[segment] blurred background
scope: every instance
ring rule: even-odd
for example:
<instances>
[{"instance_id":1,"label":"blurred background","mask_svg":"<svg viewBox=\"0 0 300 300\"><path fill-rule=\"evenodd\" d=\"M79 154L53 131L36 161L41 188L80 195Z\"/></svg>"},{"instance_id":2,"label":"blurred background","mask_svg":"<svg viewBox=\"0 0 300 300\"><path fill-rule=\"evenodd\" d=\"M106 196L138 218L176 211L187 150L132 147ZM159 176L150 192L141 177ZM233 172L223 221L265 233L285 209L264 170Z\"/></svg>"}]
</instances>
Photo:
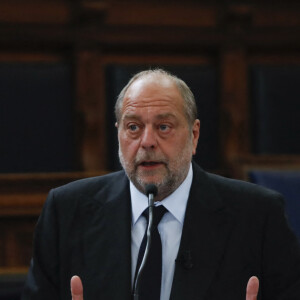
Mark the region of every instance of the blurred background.
<instances>
[{"instance_id":1,"label":"blurred background","mask_svg":"<svg viewBox=\"0 0 300 300\"><path fill-rule=\"evenodd\" d=\"M255 182L280 191L287 199L288 218L293 229L300 235L300 26L300 2L290 0L215 1L169 0L164 1L112 0L1 0L0 5L0 300L18 298L30 260L34 227L49 189L79 178L97 175L120 169L117 153L118 148L113 110L116 97L131 76L140 70L161 67L167 69L187 82L196 98L201 126L201 136L195 160L206 170L226 176Z\"/></svg>"}]
</instances>

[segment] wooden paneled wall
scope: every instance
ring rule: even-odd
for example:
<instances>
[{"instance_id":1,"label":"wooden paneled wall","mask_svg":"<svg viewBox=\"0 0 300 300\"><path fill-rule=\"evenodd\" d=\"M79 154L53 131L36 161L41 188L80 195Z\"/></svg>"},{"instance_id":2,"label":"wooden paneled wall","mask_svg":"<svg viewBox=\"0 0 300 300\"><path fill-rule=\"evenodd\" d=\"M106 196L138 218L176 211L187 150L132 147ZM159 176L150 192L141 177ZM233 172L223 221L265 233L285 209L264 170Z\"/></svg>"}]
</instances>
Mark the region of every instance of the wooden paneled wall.
<instances>
[{"instance_id":1,"label":"wooden paneled wall","mask_svg":"<svg viewBox=\"0 0 300 300\"><path fill-rule=\"evenodd\" d=\"M287 156L253 155L252 150L249 104L250 100L248 71L249 65L258 63L275 64L287 63L300 65L300 5L295 1L248 1L241 4L235 1L157 1L69 0L0 0L0 62L36 62L67 61L71 63L73 72L75 105L74 127L76 134L76 146L78 173L0 174L0 269L26 268L29 262L33 229L49 189L66 182L79 178L108 172L107 159L109 135L114 134L107 131L106 115L105 70L106 66L111 64L186 65L213 64L218 71L219 92L220 154L220 168L214 171L236 177L242 177L240 166L244 164L277 164L281 162L287 165L299 164L299 155Z\"/></svg>"}]
</instances>

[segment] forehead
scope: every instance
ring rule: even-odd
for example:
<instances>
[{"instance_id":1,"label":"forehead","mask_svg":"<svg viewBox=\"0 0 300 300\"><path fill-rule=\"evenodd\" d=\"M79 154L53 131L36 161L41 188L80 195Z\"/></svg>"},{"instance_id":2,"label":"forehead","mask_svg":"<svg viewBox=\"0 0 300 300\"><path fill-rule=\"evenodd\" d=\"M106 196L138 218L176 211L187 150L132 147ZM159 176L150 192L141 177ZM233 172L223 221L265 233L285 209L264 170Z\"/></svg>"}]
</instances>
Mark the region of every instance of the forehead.
<instances>
[{"instance_id":1,"label":"forehead","mask_svg":"<svg viewBox=\"0 0 300 300\"><path fill-rule=\"evenodd\" d=\"M140 109L149 111L154 110L170 111L174 113L184 114L184 102L180 93L175 83L170 79L165 76L155 76L148 76L138 79L132 83L125 94L122 107L122 115L130 113Z\"/></svg>"}]
</instances>

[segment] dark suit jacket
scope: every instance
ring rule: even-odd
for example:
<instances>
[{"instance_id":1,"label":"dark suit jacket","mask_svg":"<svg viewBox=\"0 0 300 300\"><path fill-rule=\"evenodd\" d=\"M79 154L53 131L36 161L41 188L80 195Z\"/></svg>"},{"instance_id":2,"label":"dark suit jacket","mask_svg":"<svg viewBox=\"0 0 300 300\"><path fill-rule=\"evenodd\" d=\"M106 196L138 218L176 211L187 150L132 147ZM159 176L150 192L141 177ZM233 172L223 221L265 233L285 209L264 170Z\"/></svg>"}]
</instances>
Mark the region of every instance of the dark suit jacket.
<instances>
[{"instance_id":1,"label":"dark suit jacket","mask_svg":"<svg viewBox=\"0 0 300 300\"><path fill-rule=\"evenodd\" d=\"M248 183L229 179L206 173L199 167L193 163L194 176L187 207L181 242L177 259L171 295L172 300L214 299L231 300L245 299L245 290L248 279L254 274L260 278L260 299L266 300L287 299L300 299L300 257L298 243L288 226L284 215L282 198L279 194ZM37 226L34 241L34 254L25 289L23 299L64 300L70 299L70 277L76 274L82 278L85 300L129 300L131 293L131 210L129 184L126 174L123 171L100 177L80 180L56 189L50 192Z\"/></svg>"}]
</instances>

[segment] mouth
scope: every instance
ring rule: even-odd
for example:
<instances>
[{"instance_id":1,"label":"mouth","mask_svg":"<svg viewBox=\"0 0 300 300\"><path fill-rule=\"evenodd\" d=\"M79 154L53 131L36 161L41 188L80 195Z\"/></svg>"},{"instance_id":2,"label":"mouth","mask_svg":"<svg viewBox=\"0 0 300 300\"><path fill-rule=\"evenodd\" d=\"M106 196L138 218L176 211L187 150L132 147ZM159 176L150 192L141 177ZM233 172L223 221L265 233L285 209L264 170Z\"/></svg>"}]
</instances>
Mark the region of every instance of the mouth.
<instances>
[{"instance_id":1,"label":"mouth","mask_svg":"<svg viewBox=\"0 0 300 300\"><path fill-rule=\"evenodd\" d=\"M157 161L144 161L139 164L139 165L144 168L153 168L163 165L163 162Z\"/></svg>"}]
</instances>

